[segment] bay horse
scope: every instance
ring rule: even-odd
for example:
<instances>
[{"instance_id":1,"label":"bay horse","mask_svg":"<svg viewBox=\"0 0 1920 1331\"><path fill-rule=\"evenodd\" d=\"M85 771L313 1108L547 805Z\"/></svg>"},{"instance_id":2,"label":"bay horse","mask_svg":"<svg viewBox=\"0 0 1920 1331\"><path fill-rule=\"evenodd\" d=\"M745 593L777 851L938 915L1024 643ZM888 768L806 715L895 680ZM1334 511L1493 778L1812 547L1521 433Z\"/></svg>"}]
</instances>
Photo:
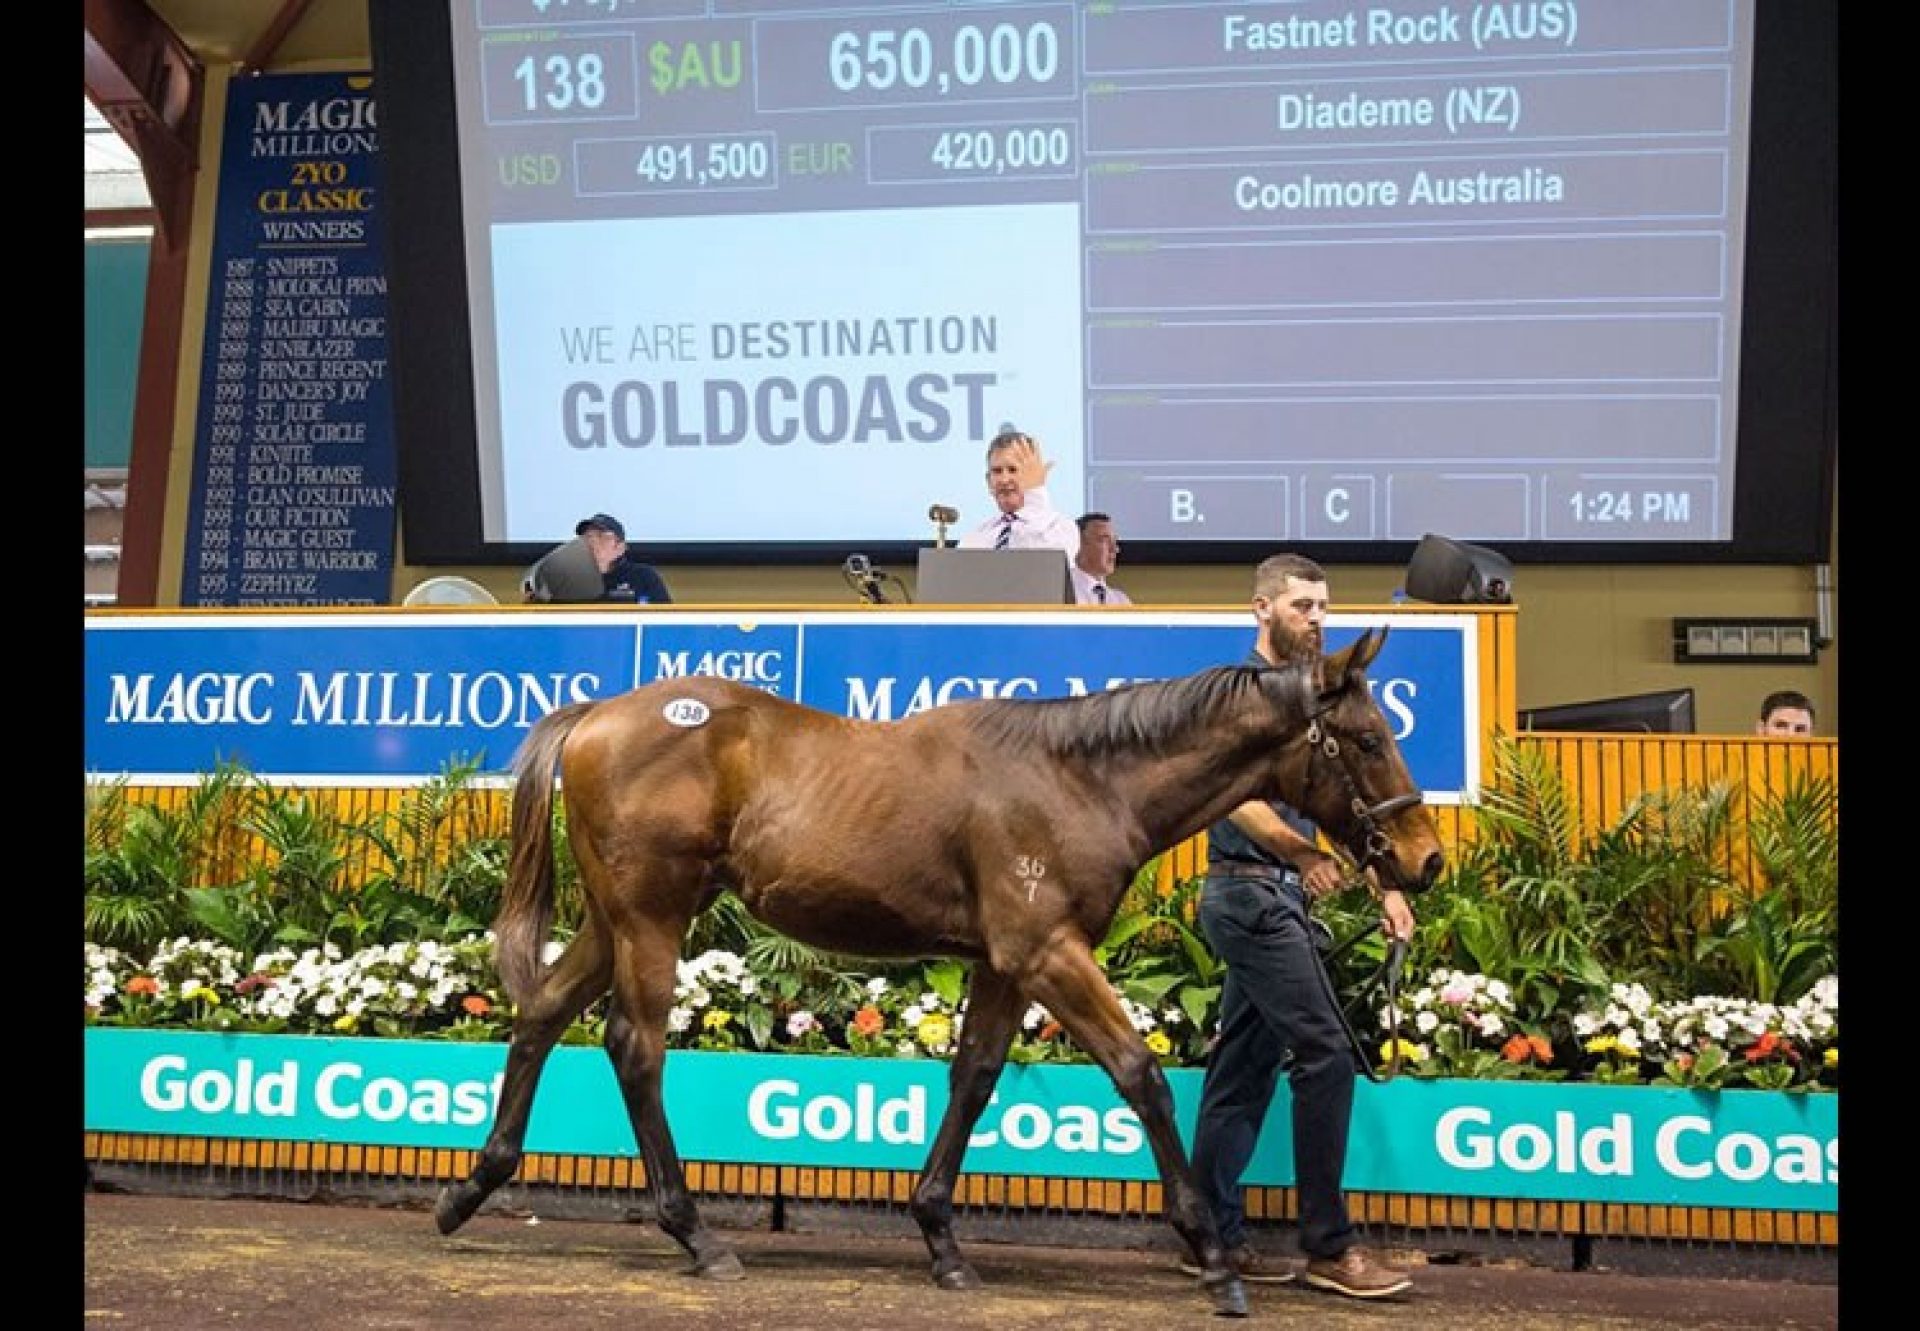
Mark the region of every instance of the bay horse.
<instances>
[{"instance_id":1,"label":"bay horse","mask_svg":"<svg viewBox=\"0 0 1920 1331\"><path fill-rule=\"evenodd\" d=\"M1227 666L1069 699L967 700L888 722L844 718L716 677L680 677L556 709L532 725L514 760L511 869L494 926L498 972L516 1009L494 1123L469 1177L444 1189L434 1209L439 1232L451 1235L519 1168L539 1074L565 1028L611 988L604 1040L654 1193L658 1224L691 1255L694 1275L740 1279L738 1256L702 1222L686 1183L661 1097L667 1027L684 939L695 916L727 889L766 925L830 953L881 958L950 957L972 962L945 1113L910 1201L941 1289L981 1284L952 1235L952 1196L970 1131L993 1091L1026 1005L1038 1001L1108 1074L1150 1141L1170 1222L1203 1267L1202 1285L1220 1314L1245 1316L1245 1294L1193 1177L1162 1068L1133 1028L1093 954L1138 866L1253 798L1282 798L1311 817L1379 884L1416 892L1432 884L1443 863L1437 832L1363 675L1385 638L1384 628L1309 666ZM553 800L557 772L586 908L578 934L550 966L541 961L554 917Z\"/></svg>"}]
</instances>

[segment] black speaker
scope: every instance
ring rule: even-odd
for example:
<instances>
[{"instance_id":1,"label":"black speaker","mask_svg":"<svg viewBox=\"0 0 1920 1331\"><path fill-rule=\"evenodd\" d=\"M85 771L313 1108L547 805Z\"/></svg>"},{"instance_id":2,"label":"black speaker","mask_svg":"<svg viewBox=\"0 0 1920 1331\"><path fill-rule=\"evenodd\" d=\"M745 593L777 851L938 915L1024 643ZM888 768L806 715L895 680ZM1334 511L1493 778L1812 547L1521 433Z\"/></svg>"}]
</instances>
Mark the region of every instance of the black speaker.
<instances>
[{"instance_id":1,"label":"black speaker","mask_svg":"<svg viewBox=\"0 0 1920 1331\"><path fill-rule=\"evenodd\" d=\"M1412 598L1437 604L1508 604L1512 599L1513 567L1510 561L1495 551L1429 533L1417 545L1407 569L1404 591Z\"/></svg>"}]
</instances>

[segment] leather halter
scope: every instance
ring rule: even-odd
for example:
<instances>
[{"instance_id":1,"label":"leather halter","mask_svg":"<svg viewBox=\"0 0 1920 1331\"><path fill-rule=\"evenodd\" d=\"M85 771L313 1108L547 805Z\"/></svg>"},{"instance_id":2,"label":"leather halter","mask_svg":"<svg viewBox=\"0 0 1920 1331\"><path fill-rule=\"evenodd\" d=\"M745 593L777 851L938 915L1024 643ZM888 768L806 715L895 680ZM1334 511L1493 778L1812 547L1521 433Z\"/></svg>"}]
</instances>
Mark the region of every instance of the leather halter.
<instances>
[{"instance_id":1,"label":"leather halter","mask_svg":"<svg viewBox=\"0 0 1920 1331\"><path fill-rule=\"evenodd\" d=\"M1320 717L1328 708L1324 707L1309 714L1307 736L1309 746L1308 783L1312 782L1314 754L1319 753L1332 761L1347 794L1362 849L1355 854L1356 869L1362 870L1382 861L1391 865L1392 841L1383 828L1382 823L1401 811L1424 803L1423 792L1416 790L1393 796L1369 805L1360 794L1337 738L1321 726Z\"/></svg>"},{"instance_id":2,"label":"leather halter","mask_svg":"<svg viewBox=\"0 0 1920 1331\"><path fill-rule=\"evenodd\" d=\"M1416 790L1389 797L1369 805L1360 794L1338 739L1322 726L1319 718L1328 708L1324 706L1309 715L1307 737L1309 745L1308 780L1312 780L1313 755L1318 752L1332 762L1345 788L1363 850L1355 859L1356 873L1378 863L1391 869L1393 844L1382 824L1398 812L1424 803L1422 791ZM1368 1000L1378 992L1390 1014L1387 1038L1389 1051L1384 1074L1375 1074L1371 1056L1354 1029L1346 1008L1336 1000L1334 1007L1364 1075L1376 1082L1392 1081L1401 1068L1401 1026L1398 999L1399 982L1409 946L1405 940L1389 936L1386 953L1378 970L1363 983L1352 1002L1364 1012ZM1379 924L1375 923L1340 943L1321 958L1324 977L1331 988L1330 963ZM1389 876L1397 882L1400 876L1395 869Z\"/></svg>"}]
</instances>

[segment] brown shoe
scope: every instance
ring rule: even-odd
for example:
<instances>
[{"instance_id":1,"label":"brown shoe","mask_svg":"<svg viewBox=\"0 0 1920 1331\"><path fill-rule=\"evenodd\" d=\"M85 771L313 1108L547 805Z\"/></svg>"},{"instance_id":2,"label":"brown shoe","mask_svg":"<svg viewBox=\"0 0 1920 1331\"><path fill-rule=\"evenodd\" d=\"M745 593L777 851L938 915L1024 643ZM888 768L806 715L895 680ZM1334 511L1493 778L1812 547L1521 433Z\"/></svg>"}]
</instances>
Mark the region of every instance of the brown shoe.
<instances>
[{"instance_id":1,"label":"brown shoe","mask_svg":"<svg viewBox=\"0 0 1920 1331\"><path fill-rule=\"evenodd\" d=\"M1244 1282L1266 1284L1285 1284L1295 1280L1297 1272L1277 1259L1260 1254L1246 1243L1227 1252L1229 1263ZM1202 1274L1202 1268L1191 1255L1182 1255L1178 1264L1181 1272L1197 1277Z\"/></svg>"},{"instance_id":2,"label":"brown shoe","mask_svg":"<svg viewBox=\"0 0 1920 1331\"><path fill-rule=\"evenodd\" d=\"M1387 1266L1362 1248L1354 1246L1333 1258L1311 1258L1306 1265L1304 1279L1307 1285L1355 1298L1368 1299L1388 1297L1408 1290L1413 1283L1405 1273Z\"/></svg>"}]
</instances>

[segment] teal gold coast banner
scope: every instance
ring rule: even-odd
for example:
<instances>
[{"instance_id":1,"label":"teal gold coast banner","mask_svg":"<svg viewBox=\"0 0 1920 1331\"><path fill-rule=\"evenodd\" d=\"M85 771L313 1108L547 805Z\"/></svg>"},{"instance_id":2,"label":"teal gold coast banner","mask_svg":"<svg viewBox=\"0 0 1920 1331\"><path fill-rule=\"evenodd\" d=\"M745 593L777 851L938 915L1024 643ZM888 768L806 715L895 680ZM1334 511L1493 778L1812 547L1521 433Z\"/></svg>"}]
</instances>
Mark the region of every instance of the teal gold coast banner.
<instances>
[{"instance_id":1,"label":"teal gold coast banner","mask_svg":"<svg viewBox=\"0 0 1920 1331\"><path fill-rule=\"evenodd\" d=\"M1746 1091L1700 1092L1645 1087L1403 1079L1358 1086L1346 1185L1360 1191L1828 1212L1838 1210L1838 1097ZM485 1140L506 1055L505 1045L90 1028L86 1033L85 1127L88 1131L462 1149L477 1149ZM937 1060L673 1052L664 1083L672 1127L684 1158L713 1162L919 1171L946 1106L947 1064ZM1089 1065L1008 1066L972 1134L963 1166L968 1173L1134 1180L1157 1178L1145 1135L1102 1071ZM638 1151L604 1052L568 1047L554 1051L538 1090L526 1149L561 1154L636 1156ZM1289 1101L1282 1086L1246 1181L1257 1186L1291 1185ZM1183 1135L1190 1139L1202 1080L1198 1069L1168 1069Z\"/></svg>"}]
</instances>

